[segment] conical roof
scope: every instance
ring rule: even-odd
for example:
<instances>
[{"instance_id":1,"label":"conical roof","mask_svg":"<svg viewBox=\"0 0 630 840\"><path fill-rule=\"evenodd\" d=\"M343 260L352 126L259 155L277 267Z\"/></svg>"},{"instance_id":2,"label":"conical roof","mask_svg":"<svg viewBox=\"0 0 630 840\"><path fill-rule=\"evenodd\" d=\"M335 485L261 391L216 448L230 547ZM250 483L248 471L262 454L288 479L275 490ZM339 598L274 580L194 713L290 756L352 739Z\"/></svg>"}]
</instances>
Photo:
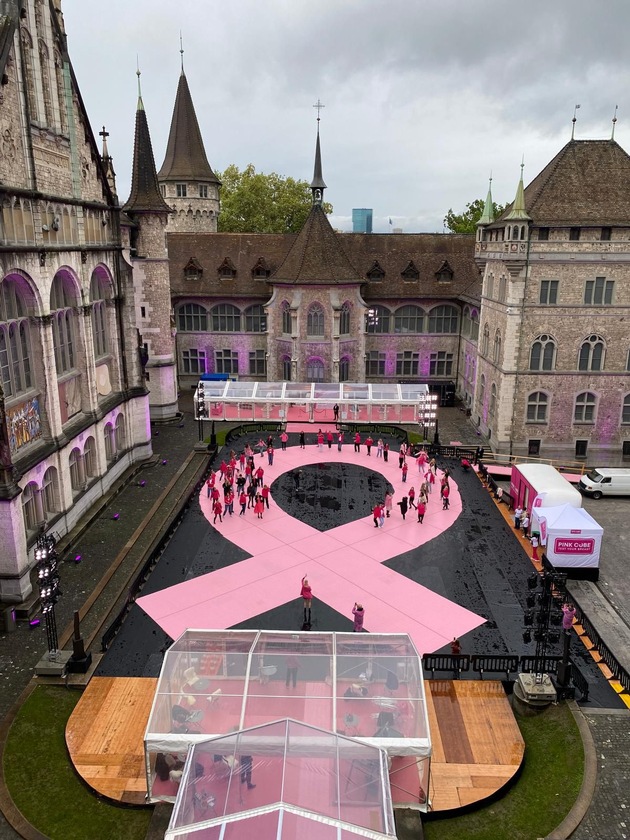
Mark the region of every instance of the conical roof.
<instances>
[{"instance_id":1,"label":"conical roof","mask_svg":"<svg viewBox=\"0 0 630 840\"><path fill-rule=\"evenodd\" d=\"M207 159L191 95L185 74L182 69L179 80L171 124L165 160L158 174L159 181L179 180L188 181L200 181L220 183L210 166Z\"/></svg>"},{"instance_id":2,"label":"conical roof","mask_svg":"<svg viewBox=\"0 0 630 840\"><path fill-rule=\"evenodd\" d=\"M480 225L486 225L491 224L494 220L494 206L491 191L492 178L490 177L488 191L482 214L477 224Z\"/></svg>"},{"instance_id":3,"label":"conical roof","mask_svg":"<svg viewBox=\"0 0 630 840\"><path fill-rule=\"evenodd\" d=\"M319 130L318 128L317 137L313 179L310 185L312 189L325 189L326 185L323 179L320 140Z\"/></svg>"},{"instance_id":4,"label":"conical roof","mask_svg":"<svg viewBox=\"0 0 630 840\"><path fill-rule=\"evenodd\" d=\"M154 158L148 124L141 95L139 93L136 115L135 136L132 175L132 183L130 196L123 208L128 214L152 212L162 212L171 213L170 209L163 199L158 184Z\"/></svg>"},{"instance_id":5,"label":"conical roof","mask_svg":"<svg viewBox=\"0 0 630 840\"><path fill-rule=\"evenodd\" d=\"M331 285L364 282L360 274L351 263L341 245L339 238L333 229L321 205L316 203L312 208L302 229L284 260L271 278L270 282L298 284Z\"/></svg>"},{"instance_id":6,"label":"conical roof","mask_svg":"<svg viewBox=\"0 0 630 840\"><path fill-rule=\"evenodd\" d=\"M523 180L523 171L524 165L521 163L521 173L517 189L515 198L506 216L505 215L506 220L527 221L531 220L531 219L526 210L525 198Z\"/></svg>"}]
</instances>

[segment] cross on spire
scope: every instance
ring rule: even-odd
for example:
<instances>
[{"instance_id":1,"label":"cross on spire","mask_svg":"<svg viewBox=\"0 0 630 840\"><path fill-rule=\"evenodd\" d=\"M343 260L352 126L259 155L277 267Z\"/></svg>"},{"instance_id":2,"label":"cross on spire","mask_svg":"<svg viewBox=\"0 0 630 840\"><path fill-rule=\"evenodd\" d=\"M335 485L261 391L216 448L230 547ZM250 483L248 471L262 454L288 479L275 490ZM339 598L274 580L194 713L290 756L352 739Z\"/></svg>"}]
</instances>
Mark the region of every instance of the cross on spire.
<instances>
[{"instance_id":1,"label":"cross on spire","mask_svg":"<svg viewBox=\"0 0 630 840\"><path fill-rule=\"evenodd\" d=\"M104 142L106 142L106 138L110 136L109 132L107 132L105 126L103 126L102 130L99 134L103 139Z\"/></svg>"},{"instance_id":2,"label":"cross on spire","mask_svg":"<svg viewBox=\"0 0 630 840\"><path fill-rule=\"evenodd\" d=\"M318 98L317 102L312 106L317 109L318 116L317 117L317 121L319 125L320 119L320 111L326 106L321 103L321 102L319 98Z\"/></svg>"},{"instance_id":3,"label":"cross on spire","mask_svg":"<svg viewBox=\"0 0 630 840\"><path fill-rule=\"evenodd\" d=\"M183 74L184 70L184 61L183 57L184 55L183 42L182 33L180 30L180 44L181 66L181 71Z\"/></svg>"}]
</instances>

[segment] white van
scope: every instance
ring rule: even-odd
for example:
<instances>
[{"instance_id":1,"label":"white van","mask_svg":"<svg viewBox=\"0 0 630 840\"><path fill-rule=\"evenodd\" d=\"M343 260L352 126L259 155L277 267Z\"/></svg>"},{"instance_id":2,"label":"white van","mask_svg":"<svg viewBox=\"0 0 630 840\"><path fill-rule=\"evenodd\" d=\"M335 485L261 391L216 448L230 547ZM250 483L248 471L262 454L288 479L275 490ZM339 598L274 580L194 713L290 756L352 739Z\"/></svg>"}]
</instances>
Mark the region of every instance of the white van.
<instances>
[{"instance_id":1,"label":"white van","mask_svg":"<svg viewBox=\"0 0 630 840\"><path fill-rule=\"evenodd\" d=\"M630 495L630 469L620 468L598 468L590 471L581 478L578 485L580 491L594 499L598 499L605 495L617 496Z\"/></svg>"}]
</instances>

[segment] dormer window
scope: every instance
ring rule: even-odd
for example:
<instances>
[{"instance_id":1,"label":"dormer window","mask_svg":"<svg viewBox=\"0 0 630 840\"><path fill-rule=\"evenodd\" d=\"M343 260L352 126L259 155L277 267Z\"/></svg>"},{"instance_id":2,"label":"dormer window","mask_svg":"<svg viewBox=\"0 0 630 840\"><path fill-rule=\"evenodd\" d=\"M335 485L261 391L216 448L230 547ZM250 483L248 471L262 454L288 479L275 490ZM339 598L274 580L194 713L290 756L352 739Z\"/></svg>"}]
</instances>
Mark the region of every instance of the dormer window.
<instances>
[{"instance_id":1,"label":"dormer window","mask_svg":"<svg viewBox=\"0 0 630 840\"><path fill-rule=\"evenodd\" d=\"M218 268L218 274L220 278L234 278L236 275L236 269L229 257L226 257Z\"/></svg>"},{"instance_id":2,"label":"dormer window","mask_svg":"<svg viewBox=\"0 0 630 840\"><path fill-rule=\"evenodd\" d=\"M203 268L196 259L190 258L184 268L184 280L197 280L201 278L203 273Z\"/></svg>"},{"instance_id":3,"label":"dormer window","mask_svg":"<svg viewBox=\"0 0 630 840\"><path fill-rule=\"evenodd\" d=\"M438 282L443 283L451 282L453 278L454 273L449 264L445 259L441 265L435 275Z\"/></svg>"},{"instance_id":4,"label":"dormer window","mask_svg":"<svg viewBox=\"0 0 630 840\"><path fill-rule=\"evenodd\" d=\"M406 267L401 273L401 275L405 281L415 281L419 280L420 274L413 261L410 261Z\"/></svg>"},{"instance_id":5,"label":"dormer window","mask_svg":"<svg viewBox=\"0 0 630 840\"><path fill-rule=\"evenodd\" d=\"M260 257L252 269L252 277L257 280L265 280L269 277L270 273L266 260L262 257Z\"/></svg>"},{"instance_id":6,"label":"dormer window","mask_svg":"<svg viewBox=\"0 0 630 840\"><path fill-rule=\"evenodd\" d=\"M376 282L384 280L385 273L377 260L375 260L371 267L366 274L369 281L374 281Z\"/></svg>"}]
</instances>

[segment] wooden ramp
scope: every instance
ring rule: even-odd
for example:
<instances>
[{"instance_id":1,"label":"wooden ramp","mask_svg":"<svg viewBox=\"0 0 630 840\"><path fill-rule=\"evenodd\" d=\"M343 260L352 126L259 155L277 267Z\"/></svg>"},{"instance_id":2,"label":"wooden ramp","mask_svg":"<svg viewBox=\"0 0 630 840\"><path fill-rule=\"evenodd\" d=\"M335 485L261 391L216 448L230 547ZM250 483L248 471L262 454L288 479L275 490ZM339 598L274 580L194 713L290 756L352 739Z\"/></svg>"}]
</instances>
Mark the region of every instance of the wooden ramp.
<instances>
[{"instance_id":1,"label":"wooden ramp","mask_svg":"<svg viewBox=\"0 0 630 840\"><path fill-rule=\"evenodd\" d=\"M524 755L524 743L501 683L496 681L475 681L427 680L425 684L433 750L430 785L431 811L454 809L480 801L494 794L509 781L518 770ZM95 791L114 800L129 804L144 804L146 793L143 740L157 683L155 678L113 678L95 677L90 682L68 722L66 740L71 759L78 773ZM414 764L415 781L405 774L404 789L417 791L419 783L418 771ZM395 795L395 804L403 804L403 799ZM400 775L395 775L396 784L400 782Z\"/></svg>"},{"instance_id":2,"label":"wooden ramp","mask_svg":"<svg viewBox=\"0 0 630 840\"><path fill-rule=\"evenodd\" d=\"M157 685L157 678L116 678L94 677L88 685L67 724L66 741L72 762L80 776L98 793L117 801L129 804L145 804L147 791L144 758L144 735Z\"/></svg>"},{"instance_id":3,"label":"wooden ramp","mask_svg":"<svg viewBox=\"0 0 630 840\"><path fill-rule=\"evenodd\" d=\"M523 759L525 746L508 699L500 681L477 681L427 680L425 684L433 752L431 766L430 798L432 811L455 809L478 802L494 794L515 775Z\"/></svg>"}]
</instances>

